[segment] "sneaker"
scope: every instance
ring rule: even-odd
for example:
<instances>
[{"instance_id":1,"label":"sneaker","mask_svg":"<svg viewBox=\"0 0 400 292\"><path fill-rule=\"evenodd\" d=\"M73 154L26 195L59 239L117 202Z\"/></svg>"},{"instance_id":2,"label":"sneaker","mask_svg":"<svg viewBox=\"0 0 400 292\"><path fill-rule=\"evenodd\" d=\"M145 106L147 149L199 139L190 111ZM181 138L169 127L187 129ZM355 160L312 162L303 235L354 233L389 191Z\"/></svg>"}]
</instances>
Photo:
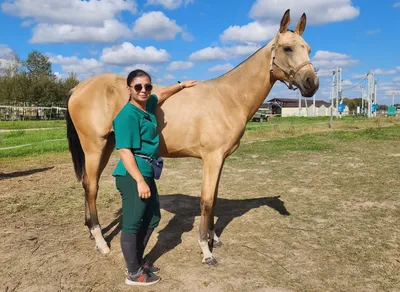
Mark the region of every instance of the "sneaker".
<instances>
[{"instance_id":1,"label":"sneaker","mask_svg":"<svg viewBox=\"0 0 400 292\"><path fill-rule=\"evenodd\" d=\"M149 261L146 258L144 261L143 267L145 271L150 272L154 274L157 274L160 270L161 269L155 266Z\"/></svg>"},{"instance_id":2,"label":"sneaker","mask_svg":"<svg viewBox=\"0 0 400 292\"><path fill-rule=\"evenodd\" d=\"M146 286L154 284L160 281L160 277L159 277L152 273L147 272L142 268L140 268L138 272L135 274L128 272L126 276L125 283L125 284L133 286Z\"/></svg>"}]
</instances>

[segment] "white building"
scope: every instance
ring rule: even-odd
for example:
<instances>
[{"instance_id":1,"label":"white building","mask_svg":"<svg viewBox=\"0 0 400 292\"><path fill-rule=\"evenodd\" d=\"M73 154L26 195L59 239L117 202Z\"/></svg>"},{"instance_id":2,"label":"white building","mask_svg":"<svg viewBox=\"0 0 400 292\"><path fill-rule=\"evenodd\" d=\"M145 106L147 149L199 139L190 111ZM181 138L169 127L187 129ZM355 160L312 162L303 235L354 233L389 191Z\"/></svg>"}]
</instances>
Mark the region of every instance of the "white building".
<instances>
[{"instance_id":1,"label":"white building","mask_svg":"<svg viewBox=\"0 0 400 292\"><path fill-rule=\"evenodd\" d=\"M336 115L336 107L332 107L331 103L327 102L323 100L315 100L315 107L312 99L308 99L302 98L300 108L299 105L299 99L287 98L275 98L267 101L270 105L272 115L285 117L292 116L302 116L306 117L321 116L330 116L332 108L333 115ZM349 110L346 105L344 111L342 115L349 115Z\"/></svg>"}]
</instances>

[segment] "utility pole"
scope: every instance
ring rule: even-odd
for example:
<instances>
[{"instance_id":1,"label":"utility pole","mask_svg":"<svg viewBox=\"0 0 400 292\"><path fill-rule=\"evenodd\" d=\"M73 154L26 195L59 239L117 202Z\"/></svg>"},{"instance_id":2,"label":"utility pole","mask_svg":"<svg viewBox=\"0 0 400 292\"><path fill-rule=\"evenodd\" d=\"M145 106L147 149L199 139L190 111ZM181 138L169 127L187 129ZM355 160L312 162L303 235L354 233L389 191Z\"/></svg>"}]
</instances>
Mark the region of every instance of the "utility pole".
<instances>
[{"instance_id":1,"label":"utility pole","mask_svg":"<svg viewBox=\"0 0 400 292\"><path fill-rule=\"evenodd\" d=\"M375 86L376 82L374 76L374 72L371 70L368 74L368 117L371 118L372 116L372 104L375 103Z\"/></svg>"},{"instance_id":2,"label":"utility pole","mask_svg":"<svg viewBox=\"0 0 400 292\"><path fill-rule=\"evenodd\" d=\"M392 97L392 104L394 107L394 98L395 94L393 92Z\"/></svg>"},{"instance_id":3,"label":"utility pole","mask_svg":"<svg viewBox=\"0 0 400 292\"><path fill-rule=\"evenodd\" d=\"M313 117L315 117L316 111L315 105L316 107L315 102L315 93L313 96Z\"/></svg>"},{"instance_id":4,"label":"utility pole","mask_svg":"<svg viewBox=\"0 0 400 292\"><path fill-rule=\"evenodd\" d=\"M300 90L299 93L299 113L298 114L300 118L302 116L302 112L301 114L302 111L301 104L301 98L302 96Z\"/></svg>"},{"instance_id":5,"label":"utility pole","mask_svg":"<svg viewBox=\"0 0 400 292\"><path fill-rule=\"evenodd\" d=\"M377 80L375 80L374 85L374 100L375 108L374 117L376 117L378 108L377 107Z\"/></svg>"},{"instance_id":6,"label":"utility pole","mask_svg":"<svg viewBox=\"0 0 400 292\"><path fill-rule=\"evenodd\" d=\"M336 118L338 118L338 114L339 98L339 90L340 76L338 67L336 67Z\"/></svg>"},{"instance_id":7,"label":"utility pole","mask_svg":"<svg viewBox=\"0 0 400 292\"><path fill-rule=\"evenodd\" d=\"M333 126L333 111L334 103L334 99L335 89L334 91L335 83L335 77L336 71L332 71L333 75L332 73L332 83L331 100L331 105L330 122L330 128L334 127Z\"/></svg>"},{"instance_id":8,"label":"utility pole","mask_svg":"<svg viewBox=\"0 0 400 292\"><path fill-rule=\"evenodd\" d=\"M364 115L364 101L365 93L364 91L365 87L363 86L361 86L362 95L361 96L362 101L361 108L361 114Z\"/></svg>"}]
</instances>

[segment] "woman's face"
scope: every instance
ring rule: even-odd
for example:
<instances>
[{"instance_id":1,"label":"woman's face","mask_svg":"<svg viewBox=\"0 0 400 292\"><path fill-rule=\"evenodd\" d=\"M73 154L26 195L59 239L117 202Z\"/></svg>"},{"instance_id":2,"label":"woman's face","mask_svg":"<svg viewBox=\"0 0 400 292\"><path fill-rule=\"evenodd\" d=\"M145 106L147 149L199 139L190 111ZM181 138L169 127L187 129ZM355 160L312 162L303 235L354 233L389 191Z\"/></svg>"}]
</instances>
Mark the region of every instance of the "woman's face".
<instances>
[{"instance_id":1,"label":"woman's face","mask_svg":"<svg viewBox=\"0 0 400 292\"><path fill-rule=\"evenodd\" d=\"M152 88L152 86L150 80L147 76L142 76L144 77L138 77L133 79L129 87L129 91L132 98L138 102L142 102L147 101L151 94Z\"/></svg>"}]
</instances>

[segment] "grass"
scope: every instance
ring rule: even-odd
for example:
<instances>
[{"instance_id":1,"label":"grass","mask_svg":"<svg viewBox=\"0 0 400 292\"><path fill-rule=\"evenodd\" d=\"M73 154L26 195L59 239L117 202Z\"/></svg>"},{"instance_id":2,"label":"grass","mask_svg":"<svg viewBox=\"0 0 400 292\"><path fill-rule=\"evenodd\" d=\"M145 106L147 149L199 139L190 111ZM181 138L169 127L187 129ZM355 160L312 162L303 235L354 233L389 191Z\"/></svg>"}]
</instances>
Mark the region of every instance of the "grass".
<instances>
[{"instance_id":1,"label":"grass","mask_svg":"<svg viewBox=\"0 0 400 292\"><path fill-rule=\"evenodd\" d=\"M288 117L286 118L275 118L266 123L248 123L242 144L236 155L247 151L252 154L257 153L274 156L287 151L317 151L333 149L329 142L331 139L346 141L353 141L359 139L398 139L400 135L399 125L390 130L385 130L385 126L397 125L399 120L378 118L374 120L363 118L344 117L340 120L334 120L334 130L329 129L329 117L317 117L313 118L301 117ZM5 148L17 146L23 147L12 149L0 150L0 157L13 157L35 155L39 155L46 152L62 152L68 150L67 140L53 141L66 138L65 121L20 121L18 122L0 122L0 126L6 124L10 127L14 127L15 131L0 133L0 148ZM62 129L34 130L22 130L41 126L43 128L60 126ZM260 141L254 144L249 142Z\"/></svg>"},{"instance_id":2,"label":"grass","mask_svg":"<svg viewBox=\"0 0 400 292\"><path fill-rule=\"evenodd\" d=\"M249 143L243 143L234 156L253 155L272 157L280 155L285 152L294 151L300 152L305 151L315 151L332 150L340 142L368 141L371 140L400 141L400 125L397 124L390 127L382 127L368 128L358 131L354 131L342 130L318 133L307 134L291 137L281 137L273 140L249 141Z\"/></svg>"},{"instance_id":3,"label":"grass","mask_svg":"<svg viewBox=\"0 0 400 292\"><path fill-rule=\"evenodd\" d=\"M37 121L0 121L0 130L7 130L22 129L43 128L64 127L65 127L66 123L64 120L48 120L50 121L43 120L39 120Z\"/></svg>"},{"instance_id":4,"label":"grass","mask_svg":"<svg viewBox=\"0 0 400 292\"><path fill-rule=\"evenodd\" d=\"M201 162L193 159L167 159L165 173L158 183L163 217L155 235L150 238L149 250L159 241L163 254L156 263L168 272L167 278L160 283L156 291L260 291L344 291L348 292L369 291L400 291L399 274L399 202L398 198L400 163L399 151L400 125L381 126L366 122L363 128L357 123L341 129L337 127L320 132L310 132L315 126L306 127L303 133L296 125L279 125L278 129L265 130L262 136L246 137L235 155L241 159L230 159L225 165L219 188L216 215L217 226L223 227L221 238L224 244L222 249L212 250L221 264L218 273L202 264L197 242L200 210L199 203L202 180ZM84 212L83 188L75 178L69 153L48 153L35 157L11 158L0 167L4 173L0 188L0 219L3 223L1 252L3 256L2 268L7 271L0 280L0 286L14 288L54 291L61 288L80 291L85 290L115 291L122 287L124 266L119 245L120 235L117 228L109 230L107 234L118 234L110 242L112 251L106 258L94 253L94 241L88 239L87 229L83 226ZM98 204L100 221L105 227L115 220L115 212L120 209L121 199L111 174L119 158L115 152L101 177ZM26 266L27 257L32 264ZM81 271L66 274L65 271Z\"/></svg>"},{"instance_id":5,"label":"grass","mask_svg":"<svg viewBox=\"0 0 400 292\"><path fill-rule=\"evenodd\" d=\"M14 157L41 154L47 152L60 152L69 150L66 138L66 130L65 129L38 130L32 131L18 130L11 132L0 133L0 148L6 148L16 146L23 146L19 148L0 150L0 157ZM64 140L56 141L63 138ZM33 144L28 146L22 145Z\"/></svg>"}]
</instances>

